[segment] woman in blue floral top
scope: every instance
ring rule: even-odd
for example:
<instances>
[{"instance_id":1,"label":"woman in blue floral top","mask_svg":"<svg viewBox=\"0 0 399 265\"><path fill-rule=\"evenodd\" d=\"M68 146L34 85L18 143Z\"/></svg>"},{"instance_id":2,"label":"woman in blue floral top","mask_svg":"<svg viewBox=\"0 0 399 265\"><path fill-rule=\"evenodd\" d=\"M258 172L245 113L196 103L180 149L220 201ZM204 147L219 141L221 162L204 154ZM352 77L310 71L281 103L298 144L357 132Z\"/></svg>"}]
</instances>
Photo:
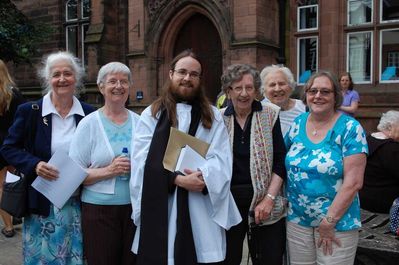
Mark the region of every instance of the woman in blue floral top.
<instances>
[{"instance_id":1,"label":"woman in blue floral top","mask_svg":"<svg viewBox=\"0 0 399 265\"><path fill-rule=\"evenodd\" d=\"M343 100L341 90L337 82L329 72L320 72L313 75L305 86L304 102L311 111L303 114L296 118L285 140L288 152L286 157L287 181L287 197L289 201L289 206L287 220L287 237L291 264L353 264L358 240L358 229L361 225L359 201L357 193L362 186L367 153L368 149L364 131L359 122L350 116L341 114L337 110Z\"/></svg>"}]
</instances>

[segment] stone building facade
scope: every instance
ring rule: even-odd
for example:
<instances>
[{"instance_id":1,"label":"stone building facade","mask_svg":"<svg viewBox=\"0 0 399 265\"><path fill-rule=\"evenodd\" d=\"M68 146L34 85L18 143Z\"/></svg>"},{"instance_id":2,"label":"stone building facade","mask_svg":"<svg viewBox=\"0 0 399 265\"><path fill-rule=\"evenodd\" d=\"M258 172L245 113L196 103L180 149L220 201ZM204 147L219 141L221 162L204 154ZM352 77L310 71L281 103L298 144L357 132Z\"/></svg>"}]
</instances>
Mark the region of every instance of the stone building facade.
<instances>
[{"instance_id":1,"label":"stone building facade","mask_svg":"<svg viewBox=\"0 0 399 265\"><path fill-rule=\"evenodd\" d=\"M203 78L208 96L213 102L220 91L220 75L228 65L239 62L252 64L260 70L268 64L284 63L292 70L299 84L298 92L310 73L322 69L329 70L336 74L349 70L356 78L356 90L361 94L361 106L357 116L369 131L374 129L381 112L388 109L399 108L398 78L399 56L399 22L398 1L390 0L244 0L66 0L13 0L14 5L30 18L47 22L55 28L54 35L41 46L41 53L65 49L70 50L82 59L87 69L87 100L95 104L101 104L101 97L95 85L97 71L103 65L111 61L120 61L126 63L132 71L134 80L129 104L131 108L139 110L148 105L157 97L168 73L168 64L175 55L184 49L191 48L200 55L204 66ZM39 96L40 86L36 80L34 68L26 65L12 67L15 79L25 94L32 97ZM34 62L40 62L38 57Z\"/></svg>"}]
</instances>

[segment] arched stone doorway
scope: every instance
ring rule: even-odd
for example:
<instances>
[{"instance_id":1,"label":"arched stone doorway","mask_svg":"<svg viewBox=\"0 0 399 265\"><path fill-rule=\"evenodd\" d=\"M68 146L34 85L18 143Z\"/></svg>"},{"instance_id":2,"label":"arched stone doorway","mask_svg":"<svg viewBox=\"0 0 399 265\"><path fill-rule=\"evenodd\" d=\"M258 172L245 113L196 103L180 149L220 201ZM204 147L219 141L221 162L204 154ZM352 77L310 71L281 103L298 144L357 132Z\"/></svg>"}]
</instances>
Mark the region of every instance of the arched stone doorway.
<instances>
[{"instance_id":1,"label":"arched stone doorway","mask_svg":"<svg viewBox=\"0 0 399 265\"><path fill-rule=\"evenodd\" d=\"M206 90L207 97L214 103L221 87L220 84L220 77L222 73L222 47L219 33L211 21L204 15L197 13L190 17L179 30L173 48L173 56L175 56L183 50L190 48L198 55L202 63L202 81Z\"/></svg>"},{"instance_id":2,"label":"arched stone doorway","mask_svg":"<svg viewBox=\"0 0 399 265\"><path fill-rule=\"evenodd\" d=\"M149 87L155 86L154 100L160 93L160 91L169 77L169 65L171 61L180 51L190 48L199 56L203 65L203 75L202 79L208 98L214 103L217 95L220 91L220 77L222 73L223 67L229 54L230 29L222 12L224 8L219 2L207 1L201 1L194 4L190 1L181 0L181 1L171 1L155 16L156 18L151 24L147 36L148 51L152 58L149 62L149 67L155 71L153 73L158 77L149 81Z\"/></svg>"}]
</instances>

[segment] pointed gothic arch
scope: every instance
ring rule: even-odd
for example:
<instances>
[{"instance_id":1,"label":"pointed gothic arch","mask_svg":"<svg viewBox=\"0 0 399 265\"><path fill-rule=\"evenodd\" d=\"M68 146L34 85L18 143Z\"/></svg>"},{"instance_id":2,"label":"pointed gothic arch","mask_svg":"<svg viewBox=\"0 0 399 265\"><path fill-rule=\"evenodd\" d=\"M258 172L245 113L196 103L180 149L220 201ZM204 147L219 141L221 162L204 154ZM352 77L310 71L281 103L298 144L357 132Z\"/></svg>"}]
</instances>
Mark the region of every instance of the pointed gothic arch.
<instances>
[{"instance_id":1,"label":"pointed gothic arch","mask_svg":"<svg viewBox=\"0 0 399 265\"><path fill-rule=\"evenodd\" d=\"M165 8L165 14L160 13L157 20L153 21L148 37L148 51L154 56L152 68L155 80L154 86L159 94L159 91L168 77L169 63L177 53L185 48L192 48L200 56L202 61L205 75L203 79L207 87L206 92L211 101L214 101L220 90L220 77L228 48L229 32L228 24L224 20L226 16L220 14L221 8L216 5L189 4L182 2L182 4L173 7ZM204 45L204 40L208 40L208 46Z\"/></svg>"}]
</instances>

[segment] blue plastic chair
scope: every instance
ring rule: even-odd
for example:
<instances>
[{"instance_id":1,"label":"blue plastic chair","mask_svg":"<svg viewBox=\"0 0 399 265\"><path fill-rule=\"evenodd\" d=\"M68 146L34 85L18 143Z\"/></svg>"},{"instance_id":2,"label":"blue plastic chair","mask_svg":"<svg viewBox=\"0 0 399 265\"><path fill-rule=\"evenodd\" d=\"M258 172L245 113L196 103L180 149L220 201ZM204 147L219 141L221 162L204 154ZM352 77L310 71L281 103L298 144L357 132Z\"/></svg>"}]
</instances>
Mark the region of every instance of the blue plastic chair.
<instances>
[{"instance_id":1,"label":"blue plastic chair","mask_svg":"<svg viewBox=\"0 0 399 265\"><path fill-rule=\"evenodd\" d=\"M396 67L394 66L388 66L388 68L387 66L381 76L381 80L389 80L396 76Z\"/></svg>"},{"instance_id":2,"label":"blue plastic chair","mask_svg":"<svg viewBox=\"0 0 399 265\"><path fill-rule=\"evenodd\" d=\"M299 78L299 83L306 83L310 77L311 75L311 70L306 70L306 72L305 70Z\"/></svg>"}]
</instances>

